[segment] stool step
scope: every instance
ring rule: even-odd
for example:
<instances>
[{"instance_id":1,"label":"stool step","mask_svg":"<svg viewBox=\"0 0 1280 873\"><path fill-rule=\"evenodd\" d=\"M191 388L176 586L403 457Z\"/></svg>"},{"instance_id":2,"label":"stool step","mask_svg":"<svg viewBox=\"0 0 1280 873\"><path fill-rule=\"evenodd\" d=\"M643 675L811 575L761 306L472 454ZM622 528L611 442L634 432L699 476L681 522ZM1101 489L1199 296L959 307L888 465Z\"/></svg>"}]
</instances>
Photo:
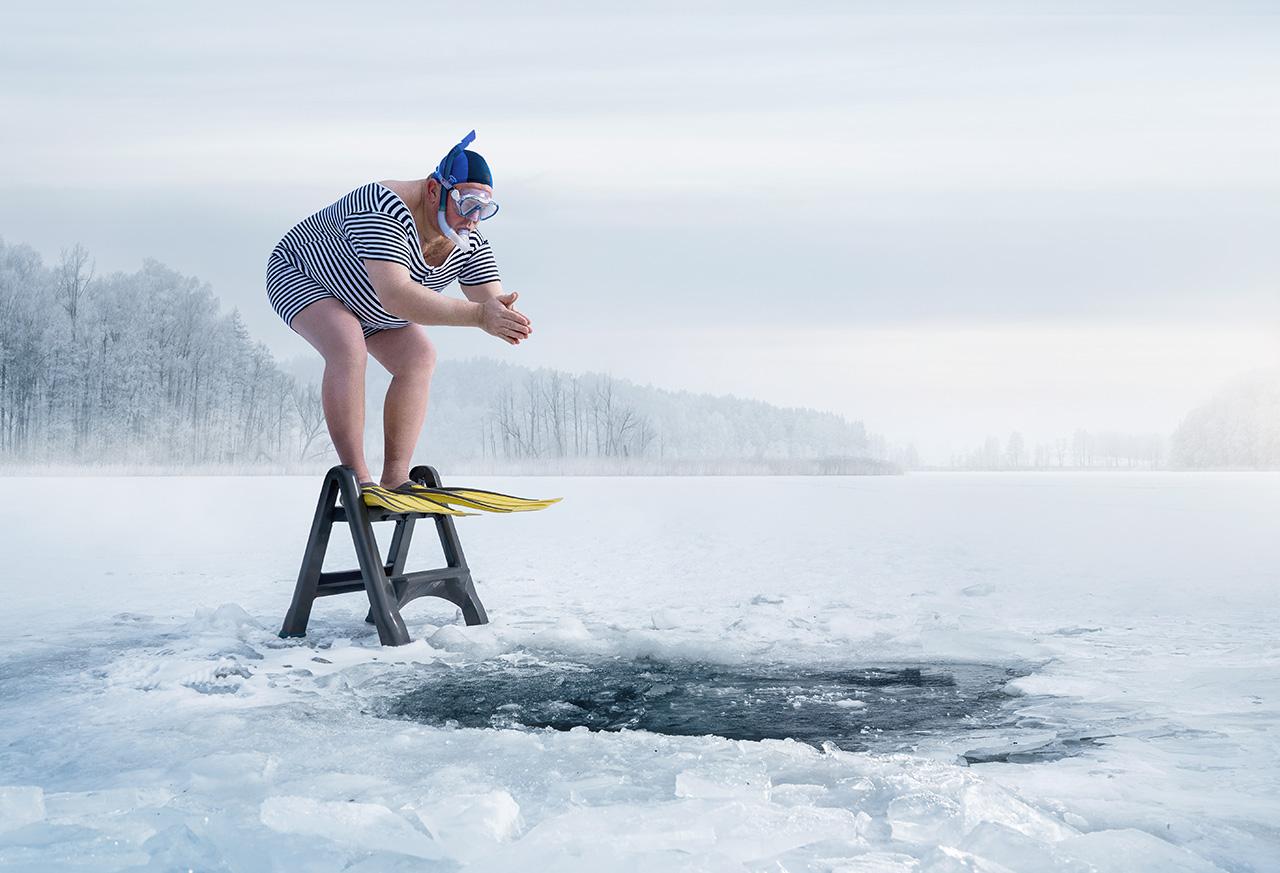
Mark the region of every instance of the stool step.
<instances>
[{"instance_id":1,"label":"stool step","mask_svg":"<svg viewBox=\"0 0 1280 873\"><path fill-rule=\"evenodd\" d=\"M406 518L426 518L439 517L436 513L409 512L397 512L380 507L372 507L364 506L364 510L369 522L395 520ZM339 505L334 508L333 522L350 523L349 516L344 506Z\"/></svg>"},{"instance_id":2,"label":"stool step","mask_svg":"<svg viewBox=\"0 0 1280 873\"><path fill-rule=\"evenodd\" d=\"M350 592L364 589L363 575L360 570L322 572L316 591L317 597ZM452 567L398 574L394 573L391 565L384 565L384 572L389 582L399 591L410 583L425 582L460 578L465 575L470 575L467 571Z\"/></svg>"}]
</instances>

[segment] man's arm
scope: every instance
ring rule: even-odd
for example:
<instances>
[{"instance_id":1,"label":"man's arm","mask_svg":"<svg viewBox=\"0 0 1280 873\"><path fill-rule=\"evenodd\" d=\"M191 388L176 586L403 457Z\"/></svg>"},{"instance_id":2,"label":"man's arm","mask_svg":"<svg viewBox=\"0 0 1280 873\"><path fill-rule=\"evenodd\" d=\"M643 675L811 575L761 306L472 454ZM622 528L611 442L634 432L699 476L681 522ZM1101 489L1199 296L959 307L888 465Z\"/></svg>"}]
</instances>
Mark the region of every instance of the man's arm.
<instances>
[{"instance_id":1,"label":"man's arm","mask_svg":"<svg viewBox=\"0 0 1280 873\"><path fill-rule=\"evenodd\" d=\"M529 335L528 319L495 297L465 301L429 291L413 281L407 268L396 262L362 259L377 297L385 310L398 318L425 325L474 326L515 345Z\"/></svg>"},{"instance_id":2,"label":"man's arm","mask_svg":"<svg viewBox=\"0 0 1280 873\"><path fill-rule=\"evenodd\" d=\"M460 288L465 296L473 302L482 303L489 299L493 299L502 294L502 285L500 279L475 285L460 284Z\"/></svg>"},{"instance_id":3,"label":"man's arm","mask_svg":"<svg viewBox=\"0 0 1280 873\"><path fill-rule=\"evenodd\" d=\"M412 280L407 268L397 262L363 259L364 266L383 309L399 318L425 325L481 326L482 303L457 300L434 292L428 292Z\"/></svg>"}]
</instances>

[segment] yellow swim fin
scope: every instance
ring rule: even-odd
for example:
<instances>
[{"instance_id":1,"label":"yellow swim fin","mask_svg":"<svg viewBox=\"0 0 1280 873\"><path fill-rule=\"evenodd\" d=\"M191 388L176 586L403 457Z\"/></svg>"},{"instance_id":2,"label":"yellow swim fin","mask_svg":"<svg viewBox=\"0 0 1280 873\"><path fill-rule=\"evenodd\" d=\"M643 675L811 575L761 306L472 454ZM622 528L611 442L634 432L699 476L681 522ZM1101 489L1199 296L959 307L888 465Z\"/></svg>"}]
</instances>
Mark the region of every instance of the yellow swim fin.
<instances>
[{"instance_id":1,"label":"yellow swim fin","mask_svg":"<svg viewBox=\"0 0 1280 873\"><path fill-rule=\"evenodd\" d=\"M405 485L403 493L412 493L440 503L478 509L488 512L497 513L507 513L513 511L508 507L489 500L483 500L465 495L459 495L450 490L435 488L414 484L411 491Z\"/></svg>"},{"instance_id":2,"label":"yellow swim fin","mask_svg":"<svg viewBox=\"0 0 1280 873\"><path fill-rule=\"evenodd\" d=\"M542 510L558 502L562 498L536 499L523 498L479 489L442 487L435 488L414 484L413 493L422 495L431 500L450 505L459 505L499 513Z\"/></svg>"},{"instance_id":3,"label":"yellow swim fin","mask_svg":"<svg viewBox=\"0 0 1280 873\"><path fill-rule=\"evenodd\" d=\"M519 497L485 490L469 488L441 488L459 498L483 502L503 507L510 511L534 511L544 509L561 501L562 498L535 499Z\"/></svg>"},{"instance_id":4,"label":"yellow swim fin","mask_svg":"<svg viewBox=\"0 0 1280 873\"><path fill-rule=\"evenodd\" d=\"M463 512L436 500L425 494L412 494L390 490L375 484L366 484L361 487L362 498L366 506L388 509L393 512L413 512L457 516L475 515L475 513Z\"/></svg>"}]
</instances>

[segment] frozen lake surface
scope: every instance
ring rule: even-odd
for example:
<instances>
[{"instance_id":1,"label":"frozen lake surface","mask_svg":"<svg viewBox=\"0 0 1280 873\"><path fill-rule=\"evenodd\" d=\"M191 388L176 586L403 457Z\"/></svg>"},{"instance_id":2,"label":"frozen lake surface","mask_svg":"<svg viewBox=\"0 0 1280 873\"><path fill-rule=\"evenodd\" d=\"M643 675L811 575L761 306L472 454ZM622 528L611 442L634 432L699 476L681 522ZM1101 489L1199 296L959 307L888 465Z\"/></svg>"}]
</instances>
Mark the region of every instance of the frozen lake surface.
<instances>
[{"instance_id":1,"label":"frozen lake surface","mask_svg":"<svg viewBox=\"0 0 1280 873\"><path fill-rule=\"evenodd\" d=\"M458 528L492 624L468 629L445 601L421 599L404 608L412 645L380 648L359 594L318 600L306 639L279 639L320 481L308 478L0 479L0 707L0 870L383 871L387 870L1042 871L1280 870L1280 651L1275 630L1280 619L1280 476L1267 474L937 475L886 478L468 479L465 484L566 501L545 513L460 519ZM355 566L343 526L336 528L327 569ZM416 537L410 568L439 565L433 536Z\"/></svg>"}]
</instances>

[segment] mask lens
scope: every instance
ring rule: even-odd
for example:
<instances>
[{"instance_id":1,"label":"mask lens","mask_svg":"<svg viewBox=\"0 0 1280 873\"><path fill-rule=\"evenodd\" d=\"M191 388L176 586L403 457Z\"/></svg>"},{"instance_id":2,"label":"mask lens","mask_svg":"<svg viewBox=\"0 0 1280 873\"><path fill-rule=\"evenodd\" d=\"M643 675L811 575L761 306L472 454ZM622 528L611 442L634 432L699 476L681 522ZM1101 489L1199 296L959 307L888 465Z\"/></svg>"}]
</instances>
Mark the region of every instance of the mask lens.
<instances>
[{"instance_id":1,"label":"mask lens","mask_svg":"<svg viewBox=\"0 0 1280 873\"><path fill-rule=\"evenodd\" d=\"M472 220L482 221L492 217L498 210L498 204L485 195L476 193L461 193L454 188L452 195L460 215L465 218Z\"/></svg>"}]
</instances>

